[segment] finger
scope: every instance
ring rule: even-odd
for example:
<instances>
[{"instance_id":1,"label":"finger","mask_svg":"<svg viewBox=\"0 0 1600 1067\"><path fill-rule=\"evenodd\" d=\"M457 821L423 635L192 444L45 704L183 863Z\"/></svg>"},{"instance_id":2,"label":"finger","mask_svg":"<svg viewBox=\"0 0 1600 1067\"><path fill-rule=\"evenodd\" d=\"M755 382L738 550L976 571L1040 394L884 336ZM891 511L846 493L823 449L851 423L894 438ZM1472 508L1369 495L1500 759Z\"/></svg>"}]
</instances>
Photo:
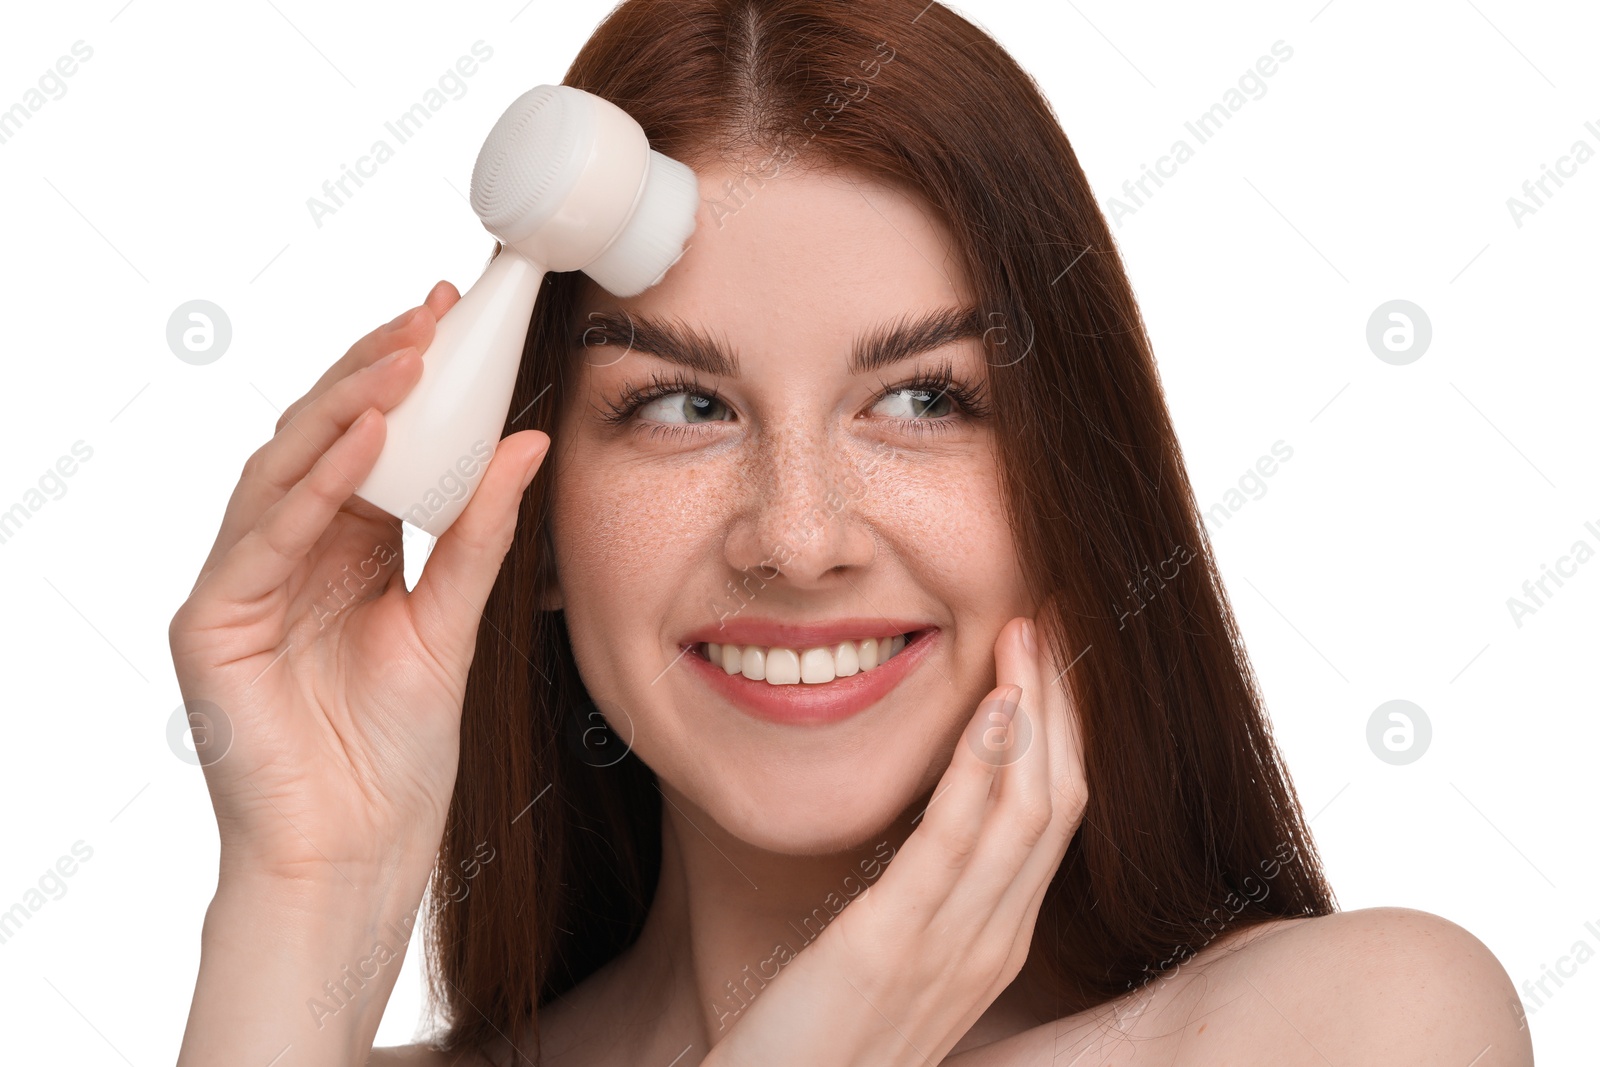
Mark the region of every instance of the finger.
<instances>
[{"instance_id":1,"label":"finger","mask_svg":"<svg viewBox=\"0 0 1600 1067\"><path fill-rule=\"evenodd\" d=\"M1021 618L1012 620L995 644L997 676L1015 681L1023 690L1020 706L1011 722L1007 748L999 755L1003 763L996 776L996 797L987 815L961 898L952 899L949 919L982 925L1047 827L1051 813L1048 793L1049 751L1041 677L1036 655L1025 646L1023 635L1031 620Z\"/></svg>"},{"instance_id":2,"label":"finger","mask_svg":"<svg viewBox=\"0 0 1600 1067\"><path fill-rule=\"evenodd\" d=\"M416 350L408 348L393 353L337 383L288 423L248 460L226 508L216 539L202 569L202 576L282 497L307 474L311 467L369 406L387 412L400 402L420 379L423 364ZM386 513L359 499L351 501L351 511L378 519Z\"/></svg>"},{"instance_id":3,"label":"finger","mask_svg":"<svg viewBox=\"0 0 1600 1067\"><path fill-rule=\"evenodd\" d=\"M353 345L341 359L327 369L311 389L281 413L274 430L274 439L301 424L300 414L339 383L388 356L408 348L424 353L433 340L437 319L461 298L449 281L439 281L430 292L421 308L411 308L384 326L377 328ZM260 516L304 471L291 477L280 471L273 477L282 491L261 493L246 486L244 474L229 501L218 534L196 580L195 589L206 580L209 573ZM378 509L358 500L351 504L351 511L376 519L384 518ZM246 474L272 441L246 462ZM375 405L386 411L394 405L375 400Z\"/></svg>"},{"instance_id":4,"label":"finger","mask_svg":"<svg viewBox=\"0 0 1600 1067\"><path fill-rule=\"evenodd\" d=\"M446 280L440 280L425 298L424 305L428 307L436 319L440 318L459 300L461 295L454 285Z\"/></svg>"},{"instance_id":5,"label":"finger","mask_svg":"<svg viewBox=\"0 0 1600 1067\"><path fill-rule=\"evenodd\" d=\"M1043 719L1050 753L1048 780L1052 811L1049 827L1038 841L1011 888L1006 891L994 913L996 922L1017 922L1022 911L1031 908L1035 914L1043 888L1052 880L1069 844L1081 824L1089 797L1084 766L1082 723L1065 674L1057 664L1057 656L1041 632L1041 684L1044 697Z\"/></svg>"},{"instance_id":6,"label":"finger","mask_svg":"<svg viewBox=\"0 0 1600 1067\"><path fill-rule=\"evenodd\" d=\"M994 937L1003 938L1008 933L1013 934L1004 968L997 984L1001 990L1011 982L1020 971L1029 954L1040 908L1052 880L1047 877L1039 882L1021 915L1007 923L998 914L991 924L996 931Z\"/></svg>"},{"instance_id":7,"label":"finger","mask_svg":"<svg viewBox=\"0 0 1600 1067\"><path fill-rule=\"evenodd\" d=\"M390 353L406 347L414 347L420 352L426 352L433 339L438 319L456 303L460 296L449 282L438 282L420 307L413 307L361 338L338 360L327 369L310 389L281 413L274 432L279 431L302 410L336 383Z\"/></svg>"},{"instance_id":8,"label":"finger","mask_svg":"<svg viewBox=\"0 0 1600 1067\"><path fill-rule=\"evenodd\" d=\"M1065 708L1037 628L1034 642L1040 651L1031 651L1020 640L1012 644L996 643L997 669L1026 679L1024 698L1013 724L1020 726L1015 761L1001 770L997 783L999 796L983 827L983 839L962 880L953 889L937 920L941 928L962 932L970 946L966 954L976 968L992 970L1001 986L1012 980L1026 958L1039 908L1069 840L1065 798L1052 788L1068 756L1065 735Z\"/></svg>"},{"instance_id":9,"label":"finger","mask_svg":"<svg viewBox=\"0 0 1600 1067\"><path fill-rule=\"evenodd\" d=\"M1027 699L1023 683L1030 680L1017 672L1019 630L1015 619L998 637L996 648L1018 645L997 662L997 687L982 702L957 745L951 761L922 816L922 823L908 838L882 878L890 883L884 896L908 902L903 906L928 920L944 906L950 892L980 846L996 778L1013 749L1006 743L1006 718L1018 713L1018 703Z\"/></svg>"},{"instance_id":10,"label":"finger","mask_svg":"<svg viewBox=\"0 0 1600 1067\"><path fill-rule=\"evenodd\" d=\"M385 436L383 416L376 408L369 408L314 464L308 473L262 515L261 519L224 556L208 579L208 588L221 604L250 604L281 587L325 531L334 516L375 464Z\"/></svg>"},{"instance_id":11,"label":"finger","mask_svg":"<svg viewBox=\"0 0 1600 1067\"><path fill-rule=\"evenodd\" d=\"M406 347L388 354L334 384L299 413L261 450L256 483L275 498L302 478L314 463L369 406L387 413L408 395L422 375L423 358L418 348Z\"/></svg>"},{"instance_id":12,"label":"finger","mask_svg":"<svg viewBox=\"0 0 1600 1067\"><path fill-rule=\"evenodd\" d=\"M454 664L470 663L482 611L513 538L524 490L543 463L551 441L543 431L527 430L500 439L477 488L462 513L435 543L409 601L414 625L422 643L440 662Z\"/></svg>"}]
</instances>

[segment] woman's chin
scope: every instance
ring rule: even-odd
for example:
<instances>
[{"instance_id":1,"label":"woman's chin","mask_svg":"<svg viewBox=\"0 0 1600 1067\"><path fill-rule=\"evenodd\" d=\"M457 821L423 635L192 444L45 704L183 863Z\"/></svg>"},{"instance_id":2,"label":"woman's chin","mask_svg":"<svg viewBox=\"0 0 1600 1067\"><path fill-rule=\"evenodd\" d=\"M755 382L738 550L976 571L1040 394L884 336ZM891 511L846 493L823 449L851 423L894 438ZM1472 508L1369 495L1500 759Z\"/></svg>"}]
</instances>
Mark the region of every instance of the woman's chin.
<instances>
[{"instance_id":1,"label":"woman's chin","mask_svg":"<svg viewBox=\"0 0 1600 1067\"><path fill-rule=\"evenodd\" d=\"M712 813L722 827L745 844L774 853L797 856L825 856L867 849L896 835L891 832L918 794L912 782L902 796L884 791L881 776L870 790L819 785L798 790L753 790L742 802L731 799Z\"/></svg>"}]
</instances>

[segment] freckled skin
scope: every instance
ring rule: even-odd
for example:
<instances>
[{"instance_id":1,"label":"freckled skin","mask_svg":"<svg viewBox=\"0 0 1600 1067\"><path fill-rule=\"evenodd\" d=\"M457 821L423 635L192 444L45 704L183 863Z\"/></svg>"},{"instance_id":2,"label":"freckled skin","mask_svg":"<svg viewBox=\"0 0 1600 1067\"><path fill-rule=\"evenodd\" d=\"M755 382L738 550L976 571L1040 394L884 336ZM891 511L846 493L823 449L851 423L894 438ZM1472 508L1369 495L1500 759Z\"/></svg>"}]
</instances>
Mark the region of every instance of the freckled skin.
<instances>
[{"instance_id":1,"label":"freckled skin","mask_svg":"<svg viewBox=\"0 0 1600 1067\"><path fill-rule=\"evenodd\" d=\"M621 302L592 287L579 315L600 307L680 320L722 338L740 356L741 380L698 376L727 402L690 425L696 437L663 440L602 423L595 415L623 386L675 368L651 356L599 345L580 350L582 404L569 404L556 438L557 506L552 527L563 606L585 682L600 708L626 710L639 755L693 804L743 840L780 853L811 854L858 844L881 829L942 772L949 747L993 682L993 640L1006 621L1028 609L999 495L990 424L965 423L958 433L923 440L872 414L877 392L948 355L966 380L983 380L982 344L968 340L877 372L853 378L845 367L853 336L897 316L971 300L963 279L951 272L945 236L916 200L863 179L787 174L757 190L719 229L705 204L689 250L658 287ZM943 651L876 708L831 727L772 727L727 708L677 664L651 684L677 655L680 635L742 607L726 588L743 567L756 571L749 613L800 619L889 614L927 619L942 628ZM685 418L682 396L646 406L633 423ZM779 545L792 551L783 574L761 584ZM702 195L719 196L723 173L705 173ZM819 522L832 491L848 502Z\"/></svg>"},{"instance_id":2,"label":"freckled skin","mask_svg":"<svg viewBox=\"0 0 1600 1067\"><path fill-rule=\"evenodd\" d=\"M1023 586L1000 496L991 421L973 421L952 404L925 413L884 392L949 359L957 380L980 386L986 370L982 343L971 338L856 377L846 367L854 337L906 316L972 302L943 230L921 200L864 178L786 171L722 219L703 201L689 250L657 287L621 301L588 284L578 323L593 309L622 310L696 327L736 351L743 373L737 380L691 371L615 344L583 347L577 385L556 429L550 464L556 499L551 530L562 607L585 685L613 728L658 775L666 798L664 874L645 937L617 966L664 985L641 961L657 946L677 960L665 990L629 992L671 1013L648 1026L672 1031L675 1054L703 1020L703 1039L715 1040L724 983L769 956L778 938L802 946L787 924L809 914L880 841L900 845L983 696L995 685L994 641L1007 621L1036 607ZM677 658L683 635L741 607L726 587L745 568L757 575L746 613L803 621L890 614L938 625L942 647L877 706L823 728L782 726L750 719L699 683ZM724 401L698 414L682 394L648 403L621 427L599 418L625 385L680 372ZM955 431L923 436L896 424L893 417L952 421ZM731 169L699 172L705 201L720 198ZM647 427L687 419L687 435L651 438ZM787 546L788 562L772 577L780 546Z\"/></svg>"}]
</instances>

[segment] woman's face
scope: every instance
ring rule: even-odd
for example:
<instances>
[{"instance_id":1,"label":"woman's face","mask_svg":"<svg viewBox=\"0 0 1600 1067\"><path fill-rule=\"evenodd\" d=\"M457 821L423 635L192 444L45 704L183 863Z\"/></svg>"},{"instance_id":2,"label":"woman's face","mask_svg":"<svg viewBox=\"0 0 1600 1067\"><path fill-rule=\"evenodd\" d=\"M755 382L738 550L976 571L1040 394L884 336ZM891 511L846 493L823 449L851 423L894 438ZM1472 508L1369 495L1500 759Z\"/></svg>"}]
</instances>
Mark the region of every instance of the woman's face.
<instances>
[{"instance_id":1,"label":"woman's face","mask_svg":"<svg viewBox=\"0 0 1600 1067\"><path fill-rule=\"evenodd\" d=\"M823 854L867 844L940 779L963 728L995 681L993 642L1009 618L1032 614L999 493L994 425L911 383L948 365L955 385L985 396L981 314L932 347L861 372L851 367L853 353L870 338L935 313L972 308L945 231L921 200L864 178L788 171L766 182L728 170L700 170L702 202L690 247L661 283L638 296L618 300L589 283L572 330L573 390L559 420L548 468L555 494L551 532L562 607L582 679L613 731L673 789L739 839L782 854ZM927 630L894 661L829 682L773 686L699 659L704 642L808 647L911 630ZM795 707L764 718L726 684L782 690L780 699L825 701L828 687L865 687L879 670L895 684L839 718L799 723ZM843 634L779 634L769 626L841 623ZM659 378L665 387L624 419L627 387L652 388ZM737 374L712 372L712 344L737 360Z\"/></svg>"}]
</instances>

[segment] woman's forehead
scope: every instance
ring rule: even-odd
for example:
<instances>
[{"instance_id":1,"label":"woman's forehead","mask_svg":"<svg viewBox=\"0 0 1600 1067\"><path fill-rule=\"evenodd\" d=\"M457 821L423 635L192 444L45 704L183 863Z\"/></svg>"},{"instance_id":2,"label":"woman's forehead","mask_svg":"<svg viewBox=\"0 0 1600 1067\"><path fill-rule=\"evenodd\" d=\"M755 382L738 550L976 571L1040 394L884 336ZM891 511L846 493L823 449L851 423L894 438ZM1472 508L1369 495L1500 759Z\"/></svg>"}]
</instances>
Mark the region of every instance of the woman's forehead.
<instances>
[{"instance_id":1,"label":"woman's forehead","mask_svg":"<svg viewBox=\"0 0 1600 1067\"><path fill-rule=\"evenodd\" d=\"M848 347L856 336L885 320L971 302L947 229L918 194L862 175L817 171L782 173L770 179L722 165L699 171L702 199L696 227L683 256L657 285L631 298L617 299L593 284L585 285L577 307L577 328L595 312L620 312L657 320L671 320L721 337L736 349L812 345Z\"/></svg>"}]
</instances>

